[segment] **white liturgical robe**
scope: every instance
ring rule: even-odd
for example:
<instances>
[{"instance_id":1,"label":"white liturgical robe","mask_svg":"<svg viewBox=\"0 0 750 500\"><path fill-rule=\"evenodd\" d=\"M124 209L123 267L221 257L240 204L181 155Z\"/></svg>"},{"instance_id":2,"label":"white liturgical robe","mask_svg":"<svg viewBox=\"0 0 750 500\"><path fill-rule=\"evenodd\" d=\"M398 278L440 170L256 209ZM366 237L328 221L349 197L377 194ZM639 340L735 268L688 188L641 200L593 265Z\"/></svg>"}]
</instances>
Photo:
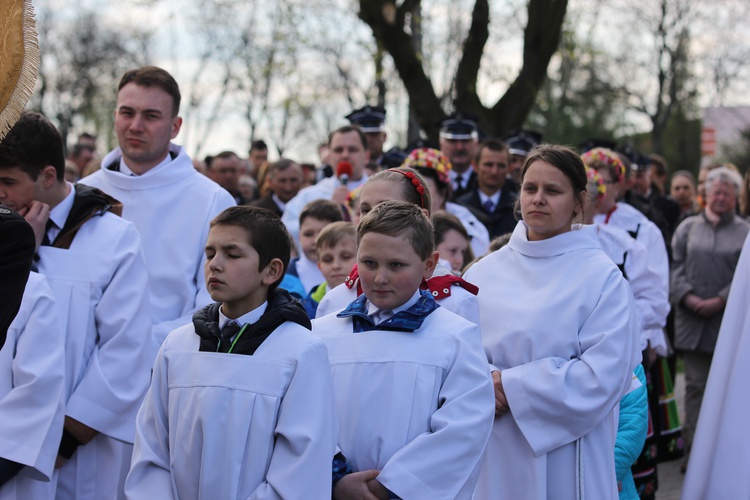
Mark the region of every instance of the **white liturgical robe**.
<instances>
[{"instance_id":1,"label":"white liturgical robe","mask_svg":"<svg viewBox=\"0 0 750 500\"><path fill-rule=\"evenodd\" d=\"M57 303L60 325L64 325L65 339L67 402L65 414L99 432L88 444L80 446L59 471L57 498L74 498L78 500L116 498L121 494L135 434L135 418L148 386L151 364L148 352L150 338L151 320L148 298L148 274L142 252L140 238L133 224L108 212L85 221L68 250L43 245L39 250L39 272L47 277Z\"/></svg>"},{"instance_id":2,"label":"white liturgical robe","mask_svg":"<svg viewBox=\"0 0 750 500\"><path fill-rule=\"evenodd\" d=\"M0 456L26 466L12 479L0 488L0 500L48 500L55 498L55 483L51 479L63 428L65 388L64 358L65 340L64 332L59 329L54 298L45 278L41 275L32 272L29 277L19 311L8 330L8 337L0 352Z\"/></svg>"},{"instance_id":3,"label":"white liturgical robe","mask_svg":"<svg viewBox=\"0 0 750 500\"><path fill-rule=\"evenodd\" d=\"M750 379L750 313L748 307L750 303L750 236L745 241L735 273L723 318L704 395L682 493L682 500L731 499L741 499L750 498L750 434L748 430L748 416L750 412L747 384Z\"/></svg>"},{"instance_id":4,"label":"white liturgical robe","mask_svg":"<svg viewBox=\"0 0 750 500\"><path fill-rule=\"evenodd\" d=\"M153 499L323 499L331 496L332 460L335 453L336 431L333 391L325 346L306 328L287 321L275 330L252 355L199 352L200 340L192 324L183 326L169 335L157 356L151 386L139 414L132 466L126 485L126 495L131 500Z\"/></svg>"},{"instance_id":5,"label":"white liturgical robe","mask_svg":"<svg viewBox=\"0 0 750 500\"><path fill-rule=\"evenodd\" d=\"M663 331L670 308L668 290L664 288L658 272L651 267L648 255L648 250L640 243L623 230L615 226L595 224L597 235L603 250L623 272L631 287L635 299L641 334L641 350L647 349L649 342L659 355L665 356L669 353Z\"/></svg>"},{"instance_id":6,"label":"white liturgical robe","mask_svg":"<svg viewBox=\"0 0 750 500\"><path fill-rule=\"evenodd\" d=\"M619 400L630 389L633 370L640 361L639 336L633 296L621 273L601 249L593 226L576 227L571 231L540 241L528 241L525 224L519 222L508 245L484 258L468 270L465 278L478 286L483 345L491 364L499 370L510 410L496 418L477 489L478 499L523 499L527 500L592 498L618 499L614 463L614 448Z\"/></svg>"},{"instance_id":7,"label":"white liturgical robe","mask_svg":"<svg viewBox=\"0 0 750 500\"><path fill-rule=\"evenodd\" d=\"M84 184L98 188L123 203L123 218L133 222L141 237L145 257L149 273L149 290L154 326L152 330L151 363L167 333L191 321L192 312L212 302L205 286L203 266L205 261L204 250L211 220L225 209L236 204L231 195L217 184L195 170L189 157L183 147L172 144L169 152L175 156L172 161L157 167L140 176L132 176L108 168L119 163L123 154L118 147L103 158L101 169L82 180Z\"/></svg>"},{"instance_id":8,"label":"white liturgical robe","mask_svg":"<svg viewBox=\"0 0 750 500\"><path fill-rule=\"evenodd\" d=\"M313 330L327 344L336 395L339 426L339 447L354 472L375 469L381 471L377 479L392 492L404 499L468 499L472 498L494 414L494 397L488 365L482 351L477 326L439 307L426 317L421 327L412 332L375 330L354 333L352 320L331 314L313 321Z\"/></svg>"}]
</instances>

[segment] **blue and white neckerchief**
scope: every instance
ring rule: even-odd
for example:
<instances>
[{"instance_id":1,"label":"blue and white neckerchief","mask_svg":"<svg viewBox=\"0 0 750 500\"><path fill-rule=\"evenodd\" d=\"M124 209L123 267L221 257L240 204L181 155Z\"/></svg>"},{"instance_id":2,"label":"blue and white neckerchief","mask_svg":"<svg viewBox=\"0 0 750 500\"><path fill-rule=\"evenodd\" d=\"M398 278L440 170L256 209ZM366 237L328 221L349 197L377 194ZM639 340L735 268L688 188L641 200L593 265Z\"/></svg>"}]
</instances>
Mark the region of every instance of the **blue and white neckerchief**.
<instances>
[{"instance_id":1,"label":"blue and white neckerchief","mask_svg":"<svg viewBox=\"0 0 750 500\"><path fill-rule=\"evenodd\" d=\"M435 301L429 291L419 290L420 296L416 303L407 309L398 312L388 319L376 325L367 312L367 299L364 294L360 296L336 316L340 318L352 317L353 332L363 332L375 330L394 331L412 332L420 328L426 317L440 306Z\"/></svg>"}]
</instances>

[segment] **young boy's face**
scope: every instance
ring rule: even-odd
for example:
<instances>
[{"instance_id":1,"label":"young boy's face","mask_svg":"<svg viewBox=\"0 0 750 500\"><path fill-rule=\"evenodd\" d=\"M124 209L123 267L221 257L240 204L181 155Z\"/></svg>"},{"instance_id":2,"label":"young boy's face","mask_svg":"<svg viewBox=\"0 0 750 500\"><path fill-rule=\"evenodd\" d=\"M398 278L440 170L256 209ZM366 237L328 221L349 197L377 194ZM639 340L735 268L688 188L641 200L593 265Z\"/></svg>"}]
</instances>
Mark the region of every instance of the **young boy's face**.
<instances>
[{"instance_id":1,"label":"young boy's face","mask_svg":"<svg viewBox=\"0 0 750 500\"><path fill-rule=\"evenodd\" d=\"M321 230L331 222L312 217L308 217L301 223L299 237L301 248L307 259L313 262L317 262L317 255L315 241Z\"/></svg>"},{"instance_id":2,"label":"young boy's face","mask_svg":"<svg viewBox=\"0 0 750 500\"><path fill-rule=\"evenodd\" d=\"M357 257L358 268L360 280L364 293L368 300L380 309L389 310L395 309L404 304L411 298L419 287L424 277L432 275L437 259L436 252L425 261L417 255L408 238L402 234L394 237L378 233L371 232L365 234L360 240Z\"/></svg>"},{"instance_id":3,"label":"young boy's face","mask_svg":"<svg viewBox=\"0 0 750 500\"><path fill-rule=\"evenodd\" d=\"M222 302L222 312L228 317L234 319L258 307L267 299L268 285L266 277L269 265L259 272L259 254L250 244L248 231L240 226L218 224L211 228L205 249L206 259L204 271L208 292L214 301Z\"/></svg>"},{"instance_id":4,"label":"young boy's face","mask_svg":"<svg viewBox=\"0 0 750 500\"><path fill-rule=\"evenodd\" d=\"M352 238L344 238L332 247L322 248L318 250L318 266L326 280L326 282L331 289L343 283L351 270L356 260L356 241Z\"/></svg>"},{"instance_id":5,"label":"young boy's face","mask_svg":"<svg viewBox=\"0 0 750 500\"><path fill-rule=\"evenodd\" d=\"M22 210L30 205L32 201L42 198L43 189L42 185L43 179L41 175L35 181L24 171L19 167L11 167L9 168L0 168L0 203L1 203L16 211Z\"/></svg>"}]
</instances>

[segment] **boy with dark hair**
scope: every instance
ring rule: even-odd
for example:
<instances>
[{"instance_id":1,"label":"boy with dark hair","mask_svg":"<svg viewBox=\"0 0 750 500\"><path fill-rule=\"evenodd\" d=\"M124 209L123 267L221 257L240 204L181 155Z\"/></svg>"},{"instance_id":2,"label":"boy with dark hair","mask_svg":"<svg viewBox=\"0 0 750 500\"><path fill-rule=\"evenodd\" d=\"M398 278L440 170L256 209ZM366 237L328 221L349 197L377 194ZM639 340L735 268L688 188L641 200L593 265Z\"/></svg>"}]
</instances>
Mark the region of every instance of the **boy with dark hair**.
<instances>
[{"instance_id":1,"label":"boy with dark hair","mask_svg":"<svg viewBox=\"0 0 750 500\"><path fill-rule=\"evenodd\" d=\"M209 293L216 302L196 312L191 323L171 332L156 358L151 386L138 417L133 464L126 485L127 498L325 498L331 491L330 462L335 450L334 396L325 346L309 332L311 326L303 307L278 285L290 256L291 240L282 222L273 213L256 207L242 206L226 209L210 223L204 272Z\"/></svg>"},{"instance_id":2,"label":"boy with dark hair","mask_svg":"<svg viewBox=\"0 0 750 500\"><path fill-rule=\"evenodd\" d=\"M303 289L307 295L315 287L326 280L317 265L316 239L319 233L329 224L343 220L342 208L331 200L319 199L306 204L299 217L299 244L300 250L299 255L290 262L287 275L299 278Z\"/></svg>"},{"instance_id":3,"label":"boy with dark hair","mask_svg":"<svg viewBox=\"0 0 750 500\"><path fill-rule=\"evenodd\" d=\"M437 305L429 292L419 290L422 280L431 274L437 262L431 225L419 207L407 202L389 201L378 205L362 218L358 230L357 264L364 293L341 312L315 319L314 330L328 347L336 394L340 452L334 461L334 497L340 499L368 497L371 493L379 498L435 499L471 499L494 417L494 398L488 363L483 351L477 326Z\"/></svg>"},{"instance_id":4,"label":"boy with dark hair","mask_svg":"<svg viewBox=\"0 0 750 500\"><path fill-rule=\"evenodd\" d=\"M151 325L151 313L148 301L148 275L138 232L132 224L112 213L122 206L117 201L98 190L81 184L73 185L65 181L62 139L54 126L43 116L35 113L24 113L0 146L0 201L24 215L35 231L38 248L38 269L48 280L57 302L61 328L60 334L65 336L66 398L65 426L59 448L57 498L115 498L121 493L135 431L135 417L148 385L150 362L147 352Z\"/></svg>"}]
</instances>

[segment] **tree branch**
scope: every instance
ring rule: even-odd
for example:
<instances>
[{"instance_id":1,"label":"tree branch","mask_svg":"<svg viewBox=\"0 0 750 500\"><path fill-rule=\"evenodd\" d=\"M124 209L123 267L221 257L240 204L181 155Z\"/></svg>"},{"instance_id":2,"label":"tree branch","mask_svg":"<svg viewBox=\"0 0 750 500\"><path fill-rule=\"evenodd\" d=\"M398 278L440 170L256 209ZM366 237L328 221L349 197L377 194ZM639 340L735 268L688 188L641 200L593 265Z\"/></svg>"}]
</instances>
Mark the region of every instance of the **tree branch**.
<instances>
[{"instance_id":1,"label":"tree branch","mask_svg":"<svg viewBox=\"0 0 750 500\"><path fill-rule=\"evenodd\" d=\"M548 65L559 44L563 22L567 7L567 0L528 0L528 22L525 32L524 43L523 66L518 76L503 96L492 108L493 126L486 131L494 135L501 135L510 129L520 127L531 109L536 95L545 79Z\"/></svg>"},{"instance_id":2,"label":"tree branch","mask_svg":"<svg viewBox=\"0 0 750 500\"><path fill-rule=\"evenodd\" d=\"M470 112L480 115L480 122L489 122L487 115L486 109L482 105L477 93L476 85L484 48L489 36L489 27L490 16L488 0L476 0L472 16L472 22L463 47L463 54L457 69L455 81L456 96L455 101L455 109Z\"/></svg>"},{"instance_id":3,"label":"tree branch","mask_svg":"<svg viewBox=\"0 0 750 500\"><path fill-rule=\"evenodd\" d=\"M393 22L393 19L385 17L396 11L394 0L359 0L360 8L359 17L372 29L375 39L379 41L392 57L396 68L406 88L411 104L417 115L420 126L430 138L437 138L439 129L437 123L444 115L431 82L425 72L421 62L408 34L404 30L403 20L406 12L403 8L399 16L401 23ZM417 2L406 2L413 6Z\"/></svg>"}]
</instances>

